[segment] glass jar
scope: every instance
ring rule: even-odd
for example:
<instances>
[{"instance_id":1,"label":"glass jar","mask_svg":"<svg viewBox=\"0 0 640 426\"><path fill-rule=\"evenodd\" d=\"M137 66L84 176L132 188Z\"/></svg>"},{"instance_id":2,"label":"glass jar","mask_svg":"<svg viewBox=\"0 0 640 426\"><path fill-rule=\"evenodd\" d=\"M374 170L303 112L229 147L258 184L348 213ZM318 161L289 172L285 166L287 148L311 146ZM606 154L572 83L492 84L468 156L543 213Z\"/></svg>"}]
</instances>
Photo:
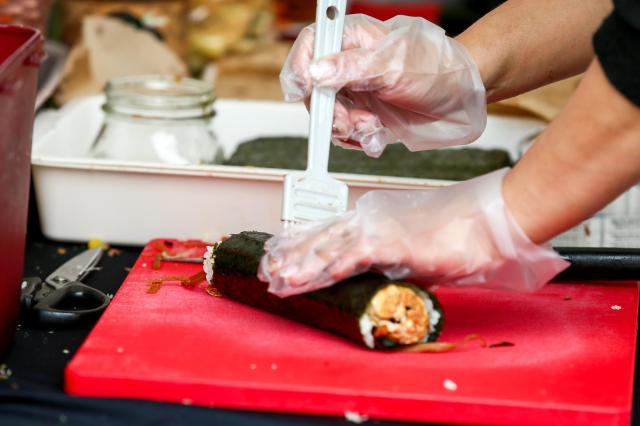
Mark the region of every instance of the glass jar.
<instances>
[{"instance_id":1,"label":"glass jar","mask_svg":"<svg viewBox=\"0 0 640 426\"><path fill-rule=\"evenodd\" d=\"M210 121L214 115L213 103L215 98L213 88L209 83L194 79L159 76L137 76L119 78L108 82L106 89L106 102L103 107L105 114L105 121L92 149L91 155L96 158L169 164L174 165L193 165L219 163L223 158L217 139L210 128Z\"/></svg>"}]
</instances>

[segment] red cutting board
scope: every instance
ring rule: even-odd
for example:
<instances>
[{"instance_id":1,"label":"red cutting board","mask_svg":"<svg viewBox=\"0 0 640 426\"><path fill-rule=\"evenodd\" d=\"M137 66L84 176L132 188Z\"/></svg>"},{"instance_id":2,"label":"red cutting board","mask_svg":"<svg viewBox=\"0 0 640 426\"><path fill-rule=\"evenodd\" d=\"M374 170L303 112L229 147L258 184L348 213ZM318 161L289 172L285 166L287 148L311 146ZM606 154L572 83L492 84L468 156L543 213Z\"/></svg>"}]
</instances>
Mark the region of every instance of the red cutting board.
<instances>
[{"instance_id":1,"label":"red cutting board","mask_svg":"<svg viewBox=\"0 0 640 426\"><path fill-rule=\"evenodd\" d=\"M374 418L470 424L575 425L622 425L630 423L638 306L638 284L553 284L534 294L506 293L475 289L437 289L446 317L442 341L458 341L470 333L479 333L490 343L511 341L515 347L482 348L473 343L449 353L383 353L370 350L340 338L229 300L208 295L201 287L191 289L168 283L155 294L147 294L148 281L157 276L196 273L199 265L164 264L160 271L151 269L156 249L148 245L105 313L66 369L66 389L71 395L139 398L205 406L343 416L347 410Z\"/></svg>"}]
</instances>

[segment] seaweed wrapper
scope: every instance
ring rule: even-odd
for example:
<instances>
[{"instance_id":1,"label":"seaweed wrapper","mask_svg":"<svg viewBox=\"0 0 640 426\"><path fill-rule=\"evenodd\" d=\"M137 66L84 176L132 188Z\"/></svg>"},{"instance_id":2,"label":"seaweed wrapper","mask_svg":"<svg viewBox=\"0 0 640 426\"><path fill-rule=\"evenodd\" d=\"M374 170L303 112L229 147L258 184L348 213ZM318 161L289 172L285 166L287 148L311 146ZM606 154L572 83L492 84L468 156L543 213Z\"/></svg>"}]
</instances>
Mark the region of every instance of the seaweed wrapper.
<instances>
[{"instance_id":1,"label":"seaweed wrapper","mask_svg":"<svg viewBox=\"0 0 640 426\"><path fill-rule=\"evenodd\" d=\"M430 325L428 335L417 343L437 340L443 324L442 309L435 296L423 289L408 283L392 282L382 275L369 273L350 278L331 287L313 292L285 298L281 298L267 291L268 284L259 280L256 275L260 260L264 253L264 244L272 235L260 232L244 232L233 236L218 245L215 250L215 261L213 284L225 296L257 308L341 335L369 347L386 348L399 345L385 338L372 339L363 334L362 319L372 299L379 291L392 284L411 289L431 305L430 320L438 320Z\"/></svg>"}]
</instances>

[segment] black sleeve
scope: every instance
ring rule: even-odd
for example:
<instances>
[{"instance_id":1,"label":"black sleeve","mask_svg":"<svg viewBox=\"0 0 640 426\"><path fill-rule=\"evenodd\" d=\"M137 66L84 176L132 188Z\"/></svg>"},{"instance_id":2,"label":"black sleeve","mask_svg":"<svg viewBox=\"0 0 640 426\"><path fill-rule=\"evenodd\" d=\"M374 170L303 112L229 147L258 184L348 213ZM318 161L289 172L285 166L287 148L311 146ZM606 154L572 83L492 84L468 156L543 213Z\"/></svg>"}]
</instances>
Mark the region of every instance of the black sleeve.
<instances>
[{"instance_id":1,"label":"black sleeve","mask_svg":"<svg viewBox=\"0 0 640 426\"><path fill-rule=\"evenodd\" d=\"M634 104L640 107L640 0L614 0L614 11L605 20L594 36L593 43L595 52L607 77L614 87Z\"/></svg>"}]
</instances>

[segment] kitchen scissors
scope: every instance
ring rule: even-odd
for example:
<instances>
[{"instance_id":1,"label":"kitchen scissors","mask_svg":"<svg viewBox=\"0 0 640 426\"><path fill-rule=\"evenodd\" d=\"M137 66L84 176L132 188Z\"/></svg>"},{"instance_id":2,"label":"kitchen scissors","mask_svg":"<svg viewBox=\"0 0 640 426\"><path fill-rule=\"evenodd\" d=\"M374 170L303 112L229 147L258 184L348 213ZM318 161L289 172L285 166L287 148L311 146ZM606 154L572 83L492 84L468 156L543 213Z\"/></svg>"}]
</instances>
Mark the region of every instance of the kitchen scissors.
<instances>
[{"instance_id":1,"label":"kitchen scissors","mask_svg":"<svg viewBox=\"0 0 640 426\"><path fill-rule=\"evenodd\" d=\"M75 256L60 266L43 281L38 277L24 278L21 287L21 308L28 318L36 321L37 323L56 326L75 325L89 322L97 318L110 302L111 298L102 292L79 281L95 269L104 251L100 248L86 250Z\"/></svg>"}]
</instances>

